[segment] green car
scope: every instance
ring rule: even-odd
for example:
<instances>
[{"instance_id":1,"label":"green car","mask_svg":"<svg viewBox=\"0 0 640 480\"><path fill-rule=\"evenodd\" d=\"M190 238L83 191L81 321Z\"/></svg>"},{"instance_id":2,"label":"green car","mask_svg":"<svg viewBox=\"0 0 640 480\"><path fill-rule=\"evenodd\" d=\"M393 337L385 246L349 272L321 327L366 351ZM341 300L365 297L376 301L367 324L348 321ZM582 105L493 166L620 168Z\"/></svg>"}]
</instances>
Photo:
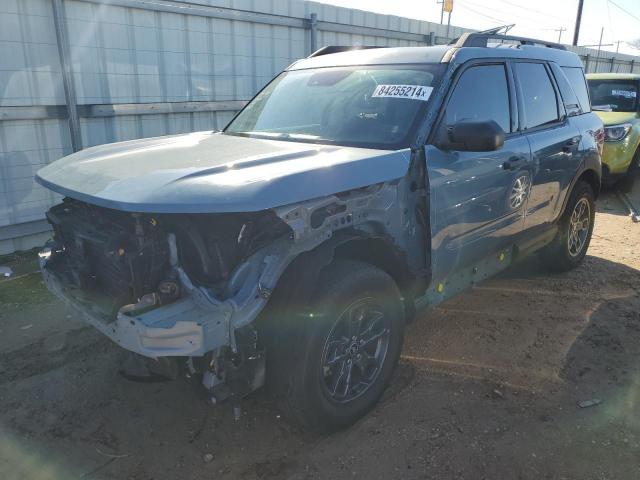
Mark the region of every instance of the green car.
<instances>
[{"instance_id":1,"label":"green car","mask_svg":"<svg viewBox=\"0 0 640 480\"><path fill-rule=\"evenodd\" d=\"M599 73L586 75L590 93L592 108L602 120L605 127L605 142L602 156L603 176L603 183L610 186L617 184L630 186L640 170L640 93L640 74Z\"/></svg>"}]
</instances>

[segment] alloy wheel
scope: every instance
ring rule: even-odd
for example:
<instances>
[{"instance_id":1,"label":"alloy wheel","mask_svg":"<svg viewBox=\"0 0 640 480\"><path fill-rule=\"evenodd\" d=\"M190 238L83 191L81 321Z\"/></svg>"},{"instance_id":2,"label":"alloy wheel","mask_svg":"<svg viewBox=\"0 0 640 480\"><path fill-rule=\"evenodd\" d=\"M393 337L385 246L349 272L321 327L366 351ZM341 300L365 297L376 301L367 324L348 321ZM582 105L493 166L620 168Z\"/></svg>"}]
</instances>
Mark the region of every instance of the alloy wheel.
<instances>
[{"instance_id":1,"label":"alloy wheel","mask_svg":"<svg viewBox=\"0 0 640 480\"><path fill-rule=\"evenodd\" d=\"M389 321L382 308L372 297L355 301L342 312L331 330L323 348L322 359L321 383L326 396L334 402L347 403L362 395L373 385L380 373L385 361L389 345L390 328Z\"/></svg>"},{"instance_id":2,"label":"alloy wheel","mask_svg":"<svg viewBox=\"0 0 640 480\"><path fill-rule=\"evenodd\" d=\"M589 202L587 198L581 198L576 204L571 215L569 225L568 240L567 238L569 254L573 257L578 256L582 251L586 243L589 233L591 218L591 210Z\"/></svg>"}]
</instances>

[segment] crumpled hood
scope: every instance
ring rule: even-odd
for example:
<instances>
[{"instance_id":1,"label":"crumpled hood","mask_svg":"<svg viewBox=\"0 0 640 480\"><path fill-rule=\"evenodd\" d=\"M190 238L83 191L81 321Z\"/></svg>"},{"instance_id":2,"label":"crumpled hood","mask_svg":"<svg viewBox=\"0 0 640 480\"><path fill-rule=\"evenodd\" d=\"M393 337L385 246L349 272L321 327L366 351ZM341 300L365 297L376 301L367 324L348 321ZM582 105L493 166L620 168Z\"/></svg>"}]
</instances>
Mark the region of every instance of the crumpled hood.
<instances>
[{"instance_id":1,"label":"crumpled hood","mask_svg":"<svg viewBox=\"0 0 640 480\"><path fill-rule=\"evenodd\" d=\"M69 197L104 207L135 212L170 213L201 213L255 211L276 207L399 178L406 174L410 159L409 150L389 151L240 137L211 132L197 132L188 134L160 137L103 145L86 149L63 158L39 170L35 179L44 186Z\"/></svg>"},{"instance_id":2,"label":"crumpled hood","mask_svg":"<svg viewBox=\"0 0 640 480\"><path fill-rule=\"evenodd\" d=\"M638 116L632 112L611 112L597 111L593 110L602 121L605 126L616 125L624 123L627 123L638 120Z\"/></svg>"}]
</instances>

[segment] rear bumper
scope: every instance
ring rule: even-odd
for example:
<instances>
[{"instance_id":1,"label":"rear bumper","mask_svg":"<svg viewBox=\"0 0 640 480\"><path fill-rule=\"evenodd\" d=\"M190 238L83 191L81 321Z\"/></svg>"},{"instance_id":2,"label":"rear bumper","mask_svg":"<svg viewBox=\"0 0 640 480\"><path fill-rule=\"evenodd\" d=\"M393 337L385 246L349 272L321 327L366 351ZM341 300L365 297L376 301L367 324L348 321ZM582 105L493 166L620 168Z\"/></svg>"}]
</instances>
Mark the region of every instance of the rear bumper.
<instances>
[{"instance_id":1,"label":"rear bumper","mask_svg":"<svg viewBox=\"0 0 640 480\"><path fill-rule=\"evenodd\" d=\"M197 300L187 295L175 302L134 316L119 311L114 319L106 319L95 311L89 303L85 304L58 280L54 273L48 270L46 265L47 261L42 259L41 266L44 282L49 290L63 302L81 313L84 320L123 348L147 357L154 358L169 356L201 356L217 347L230 344L229 325L230 311L223 306L206 308L198 305Z\"/></svg>"}]
</instances>

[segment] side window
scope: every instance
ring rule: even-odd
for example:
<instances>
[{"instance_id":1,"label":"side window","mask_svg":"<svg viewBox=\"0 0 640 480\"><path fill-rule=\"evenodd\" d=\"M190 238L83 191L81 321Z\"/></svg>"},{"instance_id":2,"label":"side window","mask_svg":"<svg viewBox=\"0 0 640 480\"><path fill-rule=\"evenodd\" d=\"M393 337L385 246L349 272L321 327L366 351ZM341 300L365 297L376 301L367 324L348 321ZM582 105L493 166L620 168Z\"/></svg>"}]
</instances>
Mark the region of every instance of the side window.
<instances>
[{"instance_id":1,"label":"side window","mask_svg":"<svg viewBox=\"0 0 640 480\"><path fill-rule=\"evenodd\" d=\"M451 125L461 120L495 120L505 132L510 132L510 113L509 94L505 69L503 65L482 65L469 68L460 77L446 107L445 116L446 125Z\"/></svg>"},{"instance_id":2,"label":"side window","mask_svg":"<svg viewBox=\"0 0 640 480\"><path fill-rule=\"evenodd\" d=\"M515 66L517 78L522 91L524 108L526 121L524 126L525 130L557 121L559 117L556 94L544 64L532 63L516 63Z\"/></svg>"},{"instance_id":3,"label":"side window","mask_svg":"<svg viewBox=\"0 0 640 480\"><path fill-rule=\"evenodd\" d=\"M586 80L582 68L576 67L562 67L563 72L564 72L577 96L583 113L590 112L591 110L589 95L588 93Z\"/></svg>"},{"instance_id":4,"label":"side window","mask_svg":"<svg viewBox=\"0 0 640 480\"><path fill-rule=\"evenodd\" d=\"M581 106L576 94L570 83L562 69L555 64L551 64L551 68L560 92L567 116L580 115L578 114L584 113L581 108Z\"/></svg>"}]
</instances>

